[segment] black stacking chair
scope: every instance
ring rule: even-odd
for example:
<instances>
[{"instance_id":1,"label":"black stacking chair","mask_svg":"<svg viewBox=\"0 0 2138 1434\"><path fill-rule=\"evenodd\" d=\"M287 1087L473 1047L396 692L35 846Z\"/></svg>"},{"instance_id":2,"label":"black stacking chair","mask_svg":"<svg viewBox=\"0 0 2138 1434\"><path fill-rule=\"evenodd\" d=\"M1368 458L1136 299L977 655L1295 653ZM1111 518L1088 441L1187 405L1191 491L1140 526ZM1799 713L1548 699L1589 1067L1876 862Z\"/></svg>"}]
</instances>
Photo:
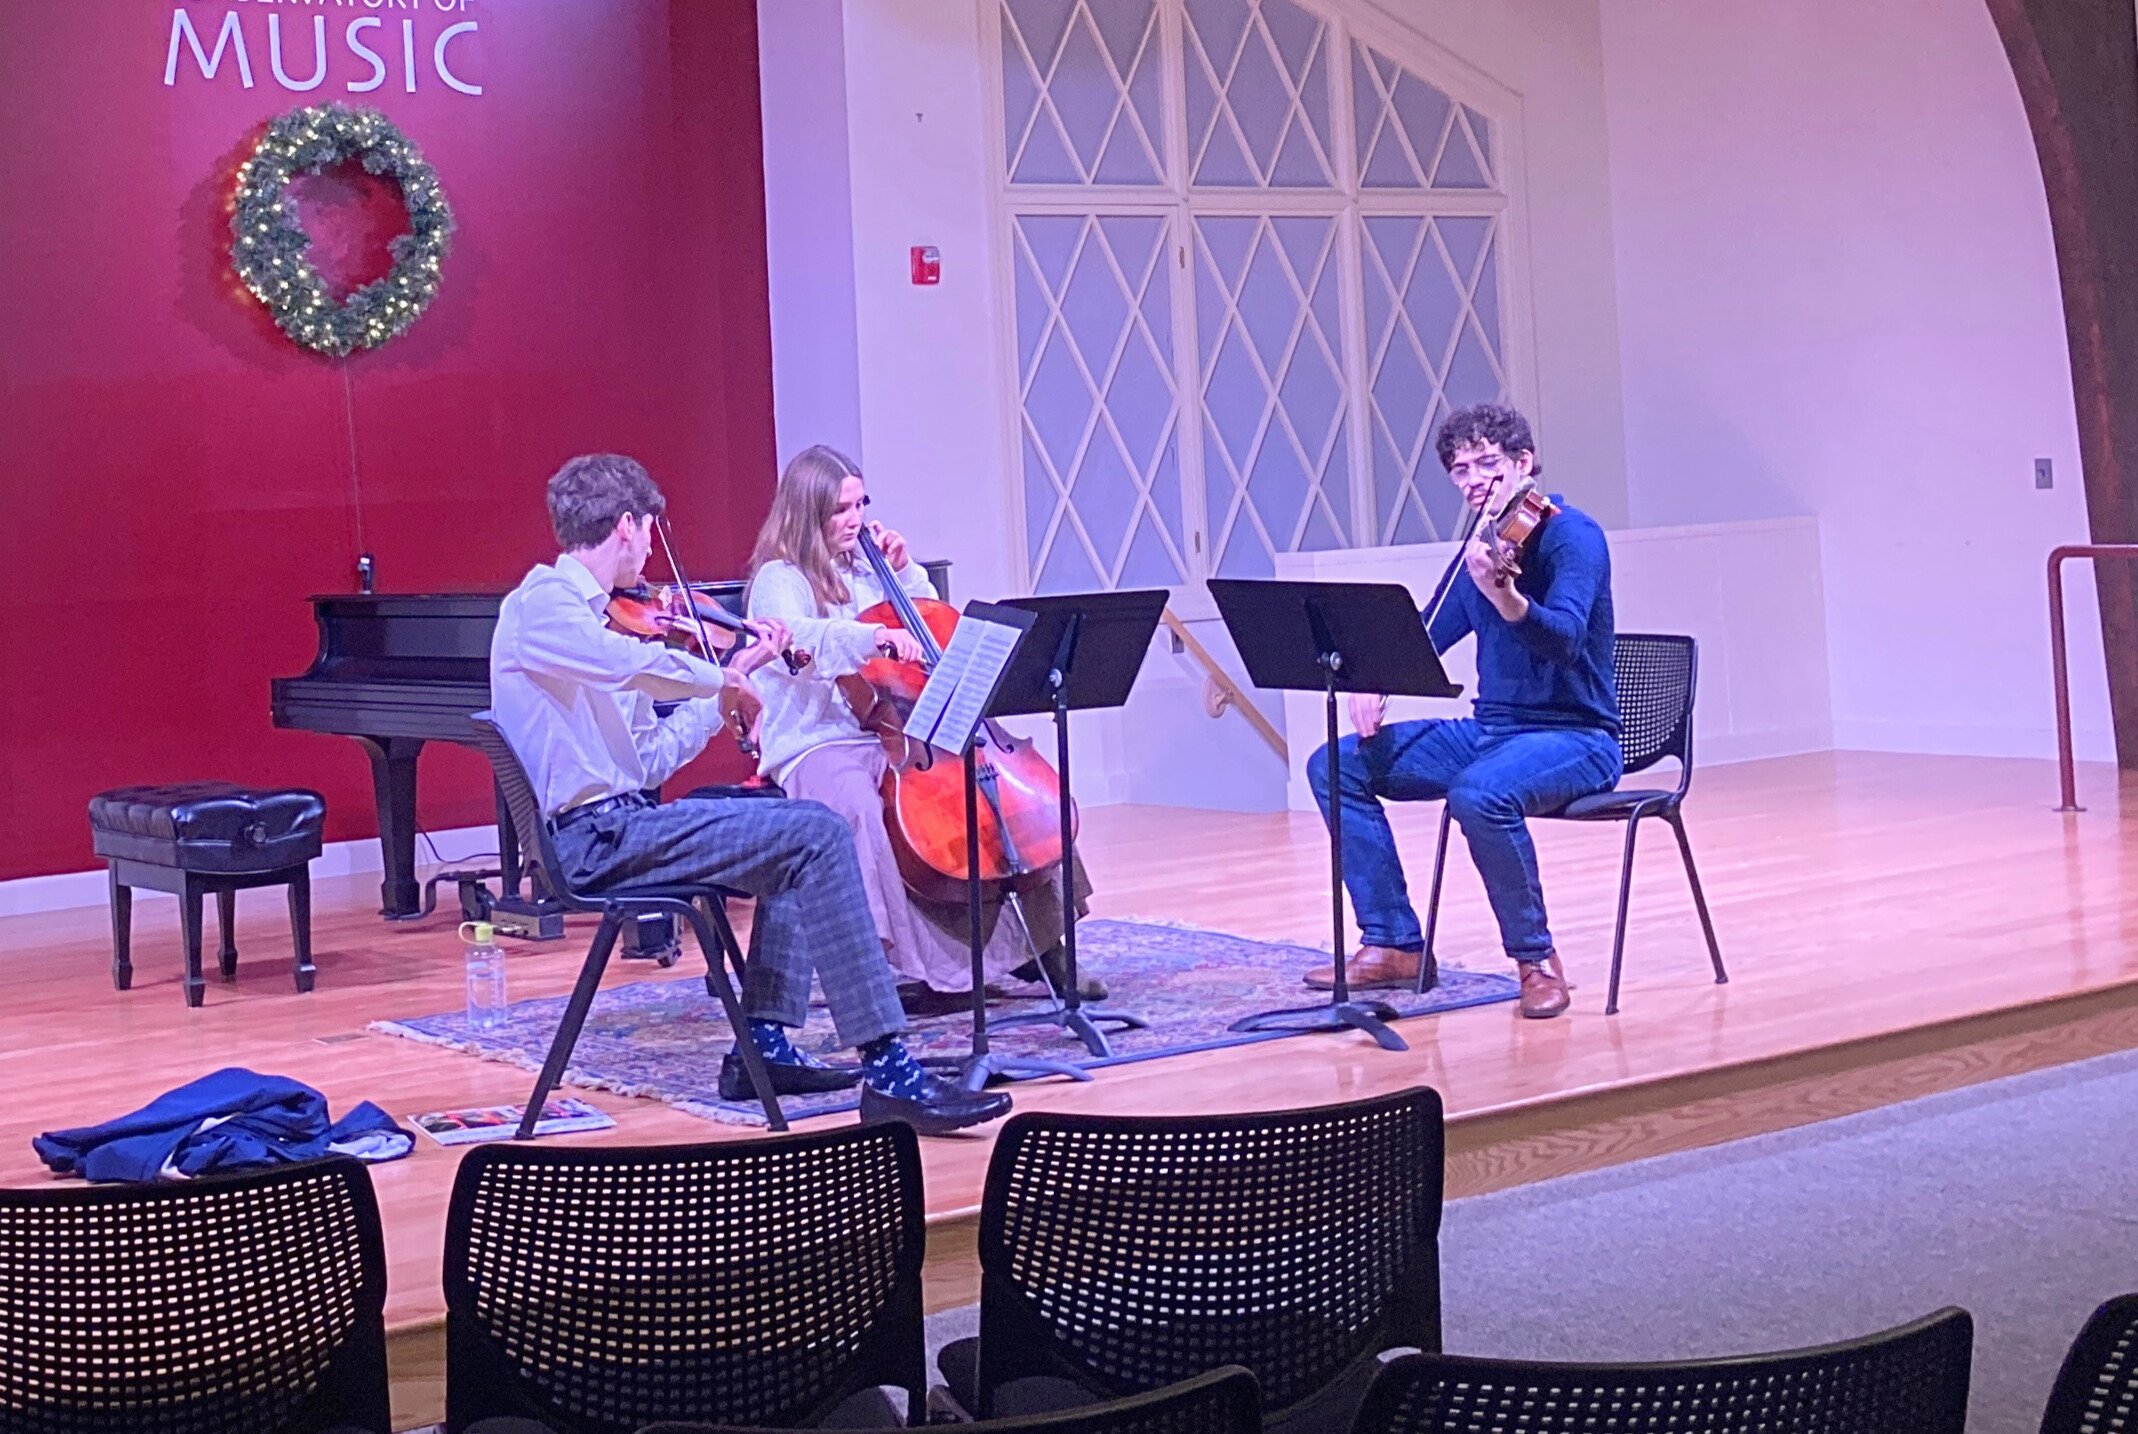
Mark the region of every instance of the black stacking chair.
<instances>
[{"instance_id":1,"label":"black stacking chair","mask_svg":"<svg viewBox=\"0 0 2138 1434\"><path fill-rule=\"evenodd\" d=\"M1023 1113L1005 1124L990 1161L978 1238L982 1280L979 1336L945 1348L939 1366L958 1401L983 1419L1060 1408L1154 1389L1230 1363L1256 1375L1272 1429L1343 1431L1384 1349L1440 1347L1438 1252L1444 1161L1441 1101L1434 1090L1419 1088L1372 1100L1303 1110L1193 1118L1142 1118Z\"/></svg>"},{"instance_id":2,"label":"black stacking chair","mask_svg":"<svg viewBox=\"0 0 2138 1434\"><path fill-rule=\"evenodd\" d=\"M1677 760L1681 774L1675 789L1619 789L1582 798L1544 817L1585 822L1625 822L1626 828L1606 1012L1616 1015L1636 840L1641 819L1654 816L1665 821L1675 835L1718 984L1728 979L1682 820L1681 809L1693 772L1692 742L1697 660L1696 640L1690 636L1619 633L1614 644L1614 670L1622 724L1621 742L1625 774L1639 773L1667 757ZM1443 806L1425 921L1424 950L1432 956L1451 822Z\"/></svg>"},{"instance_id":3,"label":"black stacking chair","mask_svg":"<svg viewBox=\"0 0 2138 1434\"><path fill-rule=\"evenodd\" d=\"M655 913L689 921L706 960L705 988L722 1004L751 1082L774 1132L788 1128L755 1044L746 1037L747 1027L736 991L723 960L740 976L744 957L725 912L726 891L714 884L632 887L596 894L575 892L565 878L550 829L526 770L488 710L470 717L480 746L489 759L521 852L540 867L544 886L567 911L600 912L601 921L532 1092L516 1136L531 1139L543 1104L565 1071L624 923Z\"/></svg>"},{"instance_id":4,"label":"black stacking chair","mask_svg":"<svg viewBox=\"0 0 2138 1434\"><path fill-rule=\"evenodd\" d=\"M1259 1393L1252 1373L1237 1366L1227 1366L1158 1390L1054 1413L980 1421L957 1426L973 1434L1260 1434L1262 1426ZM766 1434L762 1430L702 1423L667 1422L646 1427L640 1434Z\"/></svg>"},{"instance_id":5,"label":"black stacking chair","mask_svg":"<svg viewBox=\"0 0 2138 1434\"><path fill-rule=\"evenodd\" d=\"M2042 1434L2105 1434L2138 1428L2138 1294L2124 1294L2102 1304L2094 1312L2068 1352L2053 1389L2040 1427Z\"/></svg>"},{"instance_id":6,"label":"black stacking chair","mask_svg":"<svg viewBox=\"0 0 2138 1434\"><path fill-rule=\"evenodd\" d=\"M161 1184L0 1190L0 1432L22 1434L303 1434L346 1428L388 1434L390 1422L383 1319L386 1273L379 1215L368 1172L354 1159L338 1157L251 1173Z\"/></svg>"},{"instance_id":7,"label":"black stacking chair","mask_svg":"<svg viewBox=\"0 0 2138 1434\"><path fill-rule=\"evenodd\" d=\"M897 1422L877 1386L904 1387L916 1418L925 1405L925 1365L920 1276L926 1239L918 1137L900 1122L800 1136L639 1148L476 1147L461 1162L450 1202L445 1241L447 1434L493 1416L533 1419L562 1434L625 1434L660 1420L692 1418L785 1428L820 1422L830 1413L855 1424Z\"/></svg>"},{"instance_id":8,"label":"black stacking chair","mask_svg":"<svg viewBox=\"0 0 2138 1434\"><path fill-rule=\"evenodd\" d=\"M1410 1355L1391 1361L1374 1381L1351 1434L1578 1434L1607 1430L1620 1434L1937 1434L1965 1434L1973 1324L1967 1312L1950 1307L1913 1323L1855 1340L1786 1352L1670 1363L1582 1364L1487 1359L1446 1355Z\"/></svg>"}]
</instances>

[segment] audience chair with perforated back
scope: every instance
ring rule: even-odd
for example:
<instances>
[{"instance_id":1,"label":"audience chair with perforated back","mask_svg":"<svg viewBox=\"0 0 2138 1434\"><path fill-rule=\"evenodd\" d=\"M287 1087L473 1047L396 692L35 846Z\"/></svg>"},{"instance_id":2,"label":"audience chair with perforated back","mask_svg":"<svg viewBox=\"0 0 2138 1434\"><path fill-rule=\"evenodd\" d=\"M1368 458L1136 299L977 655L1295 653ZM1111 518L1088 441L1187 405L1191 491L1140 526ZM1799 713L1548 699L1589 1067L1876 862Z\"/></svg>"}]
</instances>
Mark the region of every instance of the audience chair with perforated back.
<instances>
[{"instance_id":1,"label":"audience chair with perforated back","mask_svg":"<svg viewBox=\"0 0 2138 1434\"><path fill-rule=\"evenodd\" d=\"M1189 1118L1140 1118L1028 1112L1006 1123L991 1158L978 1233L982 1281L979 1337L947 1347L939 1363L954 1396L982 1419L1152 1390L1227 1363L1255 1373L1272 1429L1345 1429L1382 1350L1440 1347L1438 1246L1444 1163L1441 1101L1422 1087L1377 1099L1304 1110Z\"/></svg>"},{"instance_id":2,"label":"audience chair with perforated back","mask_svg":"<svg viewBox=\"0 0 2138 1434\"><path fill-rule=\"evenodd\" d=\"M445 1245L448 1434L490 1417L530 1418L564 1434L625 1434L661 1420L697 1419L785 1428L817 1423L836 1411L842 1422L895 1422L877 1386L903 1387L917 1416L926 1395L920 1274L926 1238L918 1139L908 1125L890 1123L800 1136L643 1148L476 1147L460 1164L449 1207Z\"/></svg>"},{"instance_id":3,"label":"audience chair with perforated back","mask_svg":"<svg viewBox=\"0 0 2138 1434\"><path fill-rule=\"evenodd\" d=\"M2041 1426L2041 1434L2101 1434L2138 1429L2138 1294L2124 1294L2098 1306L2068 1352L2050 1396Z\"/></svg>"},{"instance_id":4,"label":"audience chair with perforated back","mask_svg":"<svg viewBox=\"0 0 2138 1434\"><path fill-rule=\"evenodd\" d=\"M1582 1364L1487 1359L1445 1355L1410 1355L1390 1362L1369 1389L1352 1434L1678 1434L1965 1434L1973 1324L1967 1312L1950 1307L1913 1323L1849 1342L1776 1353L1672 1363Z\"/></svg>"},{"instance_id":5,"label":"audience chair with perforated back","mask_svg":"<svg viewBox=\"0 0 2138 1434\"><path fill-rule=\"evenodd\" d=\"M378 1210L367 1170L351 1158L338 1157L259 1172L161 1184L0 1190L0 1432L20 1434L310 1434L329 1429L390 1430L383 1315L386 1272Z\"/></svg>"},{"instance_id":6,"label":"audience chair with perforated back","mask_svg":"<svg viewBox=\"0 0 2138 1434\"><path fill-rule=\"evenodd\" d=\"M491 763L520 851L540 869L543 885L567 911L600 913L601 921L525 1109L517 1138L531 1139L544 1102L564 1074L623 925L643 915L663 914L689 921L705 958L707 992L721 1002L731 1029L740 1036L747 1028L728 966L741 975L744 957L725 912L726 890L714 884L646 886L615 889L597 894L574 891L564 873L551 830L524 766L489 711L470 717L479 744ZM771 1129L782 1132L788 1128L754 1042L739 1038L735 1044Z\"/></svg>"},{"instance_id":7,"label":"audience chair with perforated back","mask_svg":"<svg viewBox=\"0 0 2138 1434\"><path fill-rule=\"evenodd\" d=\"M961 1424L959 1428L972 1434L1260 1434L1262 1426L1259 1394L1253 1374L1239 1366L1227 1366L1155 1391L1058 1412ZM668 1422L646 1427L640 1434L765 1434L762 1430L702 1423Z\"/></svg>"},{"instance_id":8,"label":"audience chair with perforated back","mask_svg":"<svg viewBox=\"0 0 2138 1434\"><path fill-rule=\"evenodd\" d=\"M1625 773L1631 775L1672 757L1681 773L1675 789L1619 789L1584 797L1542 817L1587 822L1624 822L1626 827L1605 1014L1617 1013L1636 839L1642 819L1661 818L1675 835L1718 985L1728 978L1680 812L1693 772L1692 742L1697 660L1696 640L1689 636L1619 633L1614 644L1614 669L1622 726L1621 742ZM1432 956L1452 819L1443 806L1425 918L1424 951Z\"/></svg>"}]
</instances>

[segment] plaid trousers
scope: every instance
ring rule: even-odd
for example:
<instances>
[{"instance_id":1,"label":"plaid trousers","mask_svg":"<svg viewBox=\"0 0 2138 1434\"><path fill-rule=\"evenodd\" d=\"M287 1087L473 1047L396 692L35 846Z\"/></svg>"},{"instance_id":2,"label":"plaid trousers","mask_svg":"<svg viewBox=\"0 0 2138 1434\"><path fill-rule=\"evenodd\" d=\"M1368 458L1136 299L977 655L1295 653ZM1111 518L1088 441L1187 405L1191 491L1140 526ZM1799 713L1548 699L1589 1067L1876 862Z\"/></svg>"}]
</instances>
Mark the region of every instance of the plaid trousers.
<instances>
[{"instance_id":1,"label":"plaid trousers","mask_svg":"<svg viewBox=\"0 0 2138 1434\"><path fill-rule=\"evenodd\" d=\"M569 884L583 893L668 884L718 884L757 898L742 1000L745 1014L793 1028L804 1026L813 972L820 977L840 1043L853 1047L906 1029L906 1022L870 911L848 825L827 807L812 801L745 798L684 800L653 807L612 809L558 830L554 839Z\"/></svg>"}]
</instances>

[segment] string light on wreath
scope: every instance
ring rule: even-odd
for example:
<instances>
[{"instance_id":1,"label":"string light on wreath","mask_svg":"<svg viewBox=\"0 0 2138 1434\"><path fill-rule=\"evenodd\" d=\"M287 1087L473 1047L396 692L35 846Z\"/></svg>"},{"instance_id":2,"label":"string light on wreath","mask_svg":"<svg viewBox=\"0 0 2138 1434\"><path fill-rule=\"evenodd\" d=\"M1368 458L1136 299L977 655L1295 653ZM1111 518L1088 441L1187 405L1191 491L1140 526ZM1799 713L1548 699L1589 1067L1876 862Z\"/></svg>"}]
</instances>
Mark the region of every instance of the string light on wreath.
<instances>
[{"instance_id":1,"label":"string light on wreath","mask_svg":"<svg viewBox=\"0 0 2138 1434\"><path fill-rule=\"evenodd\" d=\"M291 110L272 121L253 154L238 171L232 227L235 271L287 335L308 349L338 356L376 347L408 330L438 293L442 264L456 226L436 173L409 139L379 111L332 104ZM399 187L412 228L389 244L392 266L387 274L336 303L318 271L305 255L312 242L300 223L287 191L292 179L350 162L359 162L368 174L393 177Z\"/></svg>"}]
</instances>

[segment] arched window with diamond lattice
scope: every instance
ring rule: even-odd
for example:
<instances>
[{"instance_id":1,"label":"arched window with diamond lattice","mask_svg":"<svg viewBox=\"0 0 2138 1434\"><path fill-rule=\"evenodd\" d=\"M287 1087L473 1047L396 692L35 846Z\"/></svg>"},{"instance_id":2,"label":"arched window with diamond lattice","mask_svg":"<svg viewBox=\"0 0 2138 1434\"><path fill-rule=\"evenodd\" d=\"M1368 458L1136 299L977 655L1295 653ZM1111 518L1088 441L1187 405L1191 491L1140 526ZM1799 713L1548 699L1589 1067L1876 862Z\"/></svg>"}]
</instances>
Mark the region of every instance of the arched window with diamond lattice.
<instances>
[{"instance_id":1,"label":"arched window with diamond lattice","mask_svg":"<svg viewBox=\"0 0 2138 1434\"><path fill-rule=\"evenodd\" d=\"M1332 0L984 0L999 41L1002 104L1000 194L1013 299L1021 497L1029 581L1035 591L1187 584L1209 575L1267 576L1281 552L1431 541L1448 534L1456 505L1430 445L1440 418L1461 404L1516 398L1508 353L1511 286L1507 117L1494 114L1489 87L1452 81Z\"/></svg>"}]
</instances>

